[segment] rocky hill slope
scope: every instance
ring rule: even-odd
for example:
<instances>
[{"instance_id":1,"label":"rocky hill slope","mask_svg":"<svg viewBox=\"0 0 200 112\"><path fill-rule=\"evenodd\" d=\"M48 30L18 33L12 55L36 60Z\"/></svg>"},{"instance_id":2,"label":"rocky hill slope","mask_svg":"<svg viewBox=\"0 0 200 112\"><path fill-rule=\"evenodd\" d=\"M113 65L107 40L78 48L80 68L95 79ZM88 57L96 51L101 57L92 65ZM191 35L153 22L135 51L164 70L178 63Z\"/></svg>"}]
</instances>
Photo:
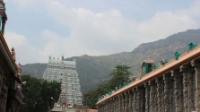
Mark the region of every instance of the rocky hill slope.
<instances>
[{"instance_id":1,"label":"rocky hill slope","mask_svg":"<svg viewBox=\"0 0 200 112\"><path fill-rule=\"evenodd\" d=\"M200 29L196 30L189 30L187 31L174 34L164 39L148 43L144 43L140 45L132 51L130 52L123 52L121 53L104 56L91 56L85 55L78 57L70 57L76 59L77 67L77 69L79 76L81 87L82 92L84 93L96 87L100 84L108 80L110 76L110 71L117 65L126 65L131 67L130 71L136 76L140 76L141 69L141 65L142 61L148 59L146 58L151 57L156 63L165 58L170 60L175 57L174 56L174 52L179 51L184 52L188 50L188 44L192 42L196 44L200 44ZM26 74L30 74L37 77L41 78L43 73L46 68L47 64L42 64L36 63L38 64L31 64L23 65L23 73Z\"/></svg>"}]
</instances>

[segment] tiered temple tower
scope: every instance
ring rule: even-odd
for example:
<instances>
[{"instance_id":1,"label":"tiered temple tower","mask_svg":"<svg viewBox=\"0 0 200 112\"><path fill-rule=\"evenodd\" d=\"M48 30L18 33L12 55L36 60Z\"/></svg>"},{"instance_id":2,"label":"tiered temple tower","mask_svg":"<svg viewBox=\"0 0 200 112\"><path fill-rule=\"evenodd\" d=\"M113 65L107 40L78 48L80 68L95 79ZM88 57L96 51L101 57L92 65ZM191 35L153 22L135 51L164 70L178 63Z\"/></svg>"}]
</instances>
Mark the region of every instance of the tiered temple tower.
<instances>
[{"instance_id":1,"label":"tiered temple tower","mask_svg":"<svg viewBox=\"0 0 200 112\"><path fill-rule=\"evenodd\" d=\"M63 56L61 60L59 58L57 59L49 57L49 60L47 68L44 73L43 75L43 79L45 79L48 81L56 81L61 82L61 87L62 91L60 95L60 97L58 103L61 105L72 105L70 106L77 105L82 105L82 94L80 90L80 86L79 81L78 74L76 70L76 64L75 60L70 60L66 59L65 60Z\"/></svg>"}]
</instances>

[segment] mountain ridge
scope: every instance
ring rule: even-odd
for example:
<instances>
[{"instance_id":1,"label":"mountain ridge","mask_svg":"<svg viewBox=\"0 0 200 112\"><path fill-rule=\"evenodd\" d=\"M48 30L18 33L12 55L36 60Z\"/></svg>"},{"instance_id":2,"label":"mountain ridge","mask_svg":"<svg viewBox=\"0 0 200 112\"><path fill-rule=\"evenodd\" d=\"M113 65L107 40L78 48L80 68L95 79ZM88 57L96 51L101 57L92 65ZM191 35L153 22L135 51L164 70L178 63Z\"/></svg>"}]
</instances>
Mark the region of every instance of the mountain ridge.
<instances>
[{"instance_id":1,"label":"mountain ridge","mask_svg":"<svg viewBox=\"0 0 200 112\"><path fill-rule=\"evenodd\" d=\"M80 83L82 88L81 89L83 93L87 92L89 90L93 89L110 78L110 73L113 68L117 65L126 65L131 67L130 71L134 74L132 75L140 76L141 68L141 63L149 57L151 57L157 63L161 60L165 58L169 60L173 59L174 57L174 53L177 51L184 52L188 50L188 45L190 42L194 42L196 44L200 44L200 29L196 29L198 30L188 30L184 32L180 32L159 40L147 43L143 43L141 44L133 50L129 52L122 52L108 55L100 56L92 56L86 55L70 57L69 59L76 59L77 71L79 75ZM47 64L43 63L44 64L30 64L24 65L22 66L23 74L30 74L36 77L41 78Z\"/></svg>"}]
</instances>

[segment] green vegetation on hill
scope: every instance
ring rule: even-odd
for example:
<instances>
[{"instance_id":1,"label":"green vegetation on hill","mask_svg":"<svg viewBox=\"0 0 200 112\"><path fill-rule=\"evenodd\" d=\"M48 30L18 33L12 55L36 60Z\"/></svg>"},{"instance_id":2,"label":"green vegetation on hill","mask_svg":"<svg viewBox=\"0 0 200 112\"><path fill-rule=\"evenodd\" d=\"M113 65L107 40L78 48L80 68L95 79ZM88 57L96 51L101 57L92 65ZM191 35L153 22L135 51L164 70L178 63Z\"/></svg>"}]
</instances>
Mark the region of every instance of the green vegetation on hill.
<instances>
[{"instance_id":1,"label":"green vegetation on hill","mask_svg":"<svg viewBox=\"0 0 200 112\"><path fill-rule=\"evenodd\" d=\"M139 78L141 71L141 66L142 62L148 58L149 56L157 63L164 58L169 60L174 59L174 53L177 51L184 52L188 50L188 45L191 41L192 42L196 44L200 44L200 29L196 30L190 30L183 32L178 33L170 36L165 39L162 39L157 41L146 43L144 43L140 45L132 51L130 52L123 52L121 53L104 56L91 56L85 55L78 57L70 57L76 59L77 67L77 69L79 76L81 86L81 90L84 94L85 93L90 90L94 89L99 85L109 80L111 77L109 74L112 69L117 65L126 65L131 67L130 71L134 76L138 76ZM45 64L29 64L23 66L23 71L27 74L29 74L41 78L45 69L47 65Z\"/></svg>"},{"instance_id":2,"label":"green vegetation on hill","mask_svg":"<svg viewBox=\"0 0 200 112\"><path fill-rule=\"evenodd\" d=\"M44 72L47 67L47 64L41 63L33 63L35 64L30 64L22 65L22 70L23 74L28 74L35 77L40 78L42 78L42 76Z\"/></svg>"},{"instance_id":3,"label":"green vegetation on hill","mask_svg":"<svg viewBox=\"0 0 200 112\"><path fill-rule=\"evenodd\" d=\"M89 106L91 108L96 109L96 102L98 101L98 97L100 99L104 97L102 96L108 94L108 95L112 94L113 91L115 91L115 89L119 89L131 82L131 79L130 81L129 76L132 74L129 71L130 67L123 65L118 65L111 71L110 76L111 74L111 79L104 83L100 85L94 90L90 91L85 94L84 93L83 102L84 104ZM86 103L87 101L87 105Z\"/></svg>"}]
</instances>

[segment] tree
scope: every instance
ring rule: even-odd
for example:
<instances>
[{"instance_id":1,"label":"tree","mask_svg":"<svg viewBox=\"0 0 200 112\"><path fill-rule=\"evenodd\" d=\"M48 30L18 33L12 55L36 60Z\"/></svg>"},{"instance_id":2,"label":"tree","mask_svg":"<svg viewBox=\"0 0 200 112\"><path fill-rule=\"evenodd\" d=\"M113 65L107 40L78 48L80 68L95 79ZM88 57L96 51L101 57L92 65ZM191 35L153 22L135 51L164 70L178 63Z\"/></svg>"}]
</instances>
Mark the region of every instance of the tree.
<instances>
[{"instance_id":1,"label":"tree","mask_svg":"<svg viewBox=\"0 0 200 112\"><path fill-rule=\"evenodd\" d=\"M106 94L112 90L114 90L116 86L123 85L125 81L126 82L130 80L129 77L131 74L128 69L130 69L130 67L123 65L117 65L111 72L111 77L112 75L111 79L100 85L99 85L97 89L93 90L90 91L85 94L84 93L83 104L86 104L87 101L87 105L92 108L96 109L96 104L98 100L98 96L99 97Z\"/></svg>"},{"instance_id":2,"label":"tree","mask_svg":"<svg viewBox=\"0 0 200 112\"><path fill-rule=\"evenodd\" d=\"M110 86L111 89L115 89L115 87L116 87L123 84L125 82L129 80L129 76L131 75L131 72L129 72L130 67L123 65L118 65L115 67L116 68L112 70L111 75L112 77L109 82Z\"/></svg>"},{"instance_id":3,"label":"tree","mask_svg":"<svg viewBox=\"0 0 200 112\"><path fill-rule=\"evenodd\" d=\"M58 100L61 90L61 85L60 83L55 81L51 82L47 82L47 81L42 79L38 79L29 75L23 75L22 78L22 80L27 82L25 86L21 89L23 89L23 93L25 97L24 100L25 105L22 106L22 112L47 112L49 108L49 106L52 107L55 102L56 101Z\"/></svg>"}]
</instances>

